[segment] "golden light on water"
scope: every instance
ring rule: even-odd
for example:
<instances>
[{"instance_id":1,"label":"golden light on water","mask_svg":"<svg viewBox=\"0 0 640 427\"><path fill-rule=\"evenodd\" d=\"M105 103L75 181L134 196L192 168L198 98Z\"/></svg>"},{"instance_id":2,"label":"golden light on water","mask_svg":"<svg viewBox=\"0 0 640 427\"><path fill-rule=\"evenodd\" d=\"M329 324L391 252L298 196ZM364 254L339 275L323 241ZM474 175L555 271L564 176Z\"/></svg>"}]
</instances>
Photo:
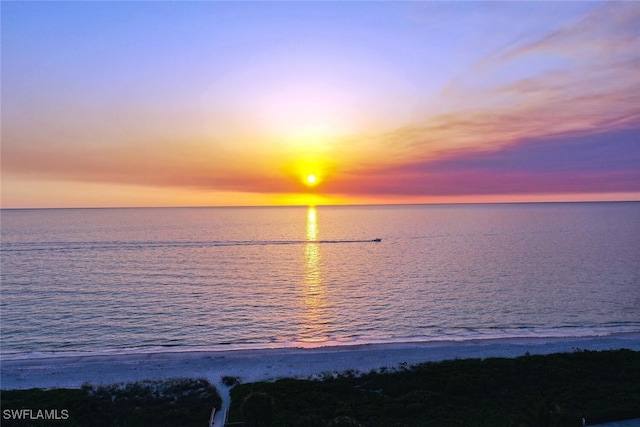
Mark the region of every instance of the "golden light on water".
<instances>
[{"instance_id":1,"label":"golden light on water","mask_svg":"<svg viewBox=\"0 0 640 427\"><path fill-rule=\"evenodd\" d=\"M317 241L318 239L318 229L317 214L317 210L313 205L308 208L307 214L306 235L306 239L308 242ZM309 245L309 243L306 244Z\"/></svg>"},{"instance_id":2,"label":"golden light on water","mask_svg":"<svg viewBox=\"0 0 640 427\"><path fill-rule=\"evenodd\" d=\"M319 241L319 232L317 210L314 206L310 206L307 211L306 236L306 242L304 250L304 269L303 292L304 304L303 309L301 341L305 343L321 342L326 340L326 309L327 305L325 299L321 268L321 251Z\"/></svg>"}]
</instances>

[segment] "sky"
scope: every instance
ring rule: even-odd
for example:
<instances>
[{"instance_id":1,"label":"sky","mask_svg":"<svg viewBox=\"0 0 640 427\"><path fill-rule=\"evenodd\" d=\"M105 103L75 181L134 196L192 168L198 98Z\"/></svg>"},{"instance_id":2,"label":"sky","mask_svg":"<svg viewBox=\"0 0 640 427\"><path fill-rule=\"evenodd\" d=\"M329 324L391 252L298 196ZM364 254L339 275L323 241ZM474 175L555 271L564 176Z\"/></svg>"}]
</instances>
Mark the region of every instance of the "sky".
<instances>
[{"instance_id":1,"label":"sky","mask_svg":"<svg viewBox=\"0 0 640 427\"><path fill-rule=\"evenodd\" d=\"M242 206L246 205L640 200L640 2L282 2L1 2L1 207Z\"/></svg>"}]
</instances>

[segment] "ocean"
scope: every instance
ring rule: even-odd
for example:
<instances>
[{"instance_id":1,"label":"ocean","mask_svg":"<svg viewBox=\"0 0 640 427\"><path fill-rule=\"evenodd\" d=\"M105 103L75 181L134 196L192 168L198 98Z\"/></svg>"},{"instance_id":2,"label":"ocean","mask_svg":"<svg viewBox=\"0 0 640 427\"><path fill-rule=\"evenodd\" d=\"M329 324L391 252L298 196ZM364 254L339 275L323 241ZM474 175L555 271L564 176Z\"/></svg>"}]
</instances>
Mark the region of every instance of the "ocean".
<instances>
[{"instance_id":1,"label":"ocean","mask_svg":"<svg viewBox=\"0 0 640 427\"><path fill-rule=\"evenodd\" d=\"M0 350L3 356L31 356L74 353L127 353L248 348L303 347L373 343L530 337L568 337L599 336L640 331L640 202L576 203L220 208L157 208L1 210Z\"/></svg>"}]
</instances>

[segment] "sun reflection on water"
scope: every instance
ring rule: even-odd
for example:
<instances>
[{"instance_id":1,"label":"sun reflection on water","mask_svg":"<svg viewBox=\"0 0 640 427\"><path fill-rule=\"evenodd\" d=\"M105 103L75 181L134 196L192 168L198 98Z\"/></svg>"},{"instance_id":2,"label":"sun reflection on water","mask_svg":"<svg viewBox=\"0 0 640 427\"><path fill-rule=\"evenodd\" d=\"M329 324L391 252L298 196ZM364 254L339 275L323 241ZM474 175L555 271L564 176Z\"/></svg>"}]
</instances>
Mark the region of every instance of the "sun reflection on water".
<instances>
[{"instance_id":1,"label":"sun reflection on water","mask_svg":"<svg viewBox=\"0 0 640 427\"><path fill-rule=\"evenodd\" d=\"M325 341L326 339L326 301L325 297L321 271L321 250L318 241L319 232L317 211L315 207L310 206L307 211L306 234L307 243L305 244L304 255L304 291L303 289L304 300L301 341L308 344Z\"/></svg>"}]
</instances>

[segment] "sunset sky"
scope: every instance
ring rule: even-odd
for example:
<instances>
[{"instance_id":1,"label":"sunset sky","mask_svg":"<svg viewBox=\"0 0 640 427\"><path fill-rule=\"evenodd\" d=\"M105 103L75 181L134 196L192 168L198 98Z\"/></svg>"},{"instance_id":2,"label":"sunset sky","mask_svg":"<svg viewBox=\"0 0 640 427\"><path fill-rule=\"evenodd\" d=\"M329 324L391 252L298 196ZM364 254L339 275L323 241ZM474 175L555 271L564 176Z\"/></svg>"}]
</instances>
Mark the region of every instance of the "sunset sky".
<instances>
[{"instance_id":1,"label":"sunset sky","mask_svg":"<svg viewBox=\"0 0 640 427\"><path fill-rule=\"evenodd\" d=\"M352 203L424 203L508 201L640 200L640 2L13 2L1 2L2 207L187 206Z\"/></svg>"}]
</instances>

